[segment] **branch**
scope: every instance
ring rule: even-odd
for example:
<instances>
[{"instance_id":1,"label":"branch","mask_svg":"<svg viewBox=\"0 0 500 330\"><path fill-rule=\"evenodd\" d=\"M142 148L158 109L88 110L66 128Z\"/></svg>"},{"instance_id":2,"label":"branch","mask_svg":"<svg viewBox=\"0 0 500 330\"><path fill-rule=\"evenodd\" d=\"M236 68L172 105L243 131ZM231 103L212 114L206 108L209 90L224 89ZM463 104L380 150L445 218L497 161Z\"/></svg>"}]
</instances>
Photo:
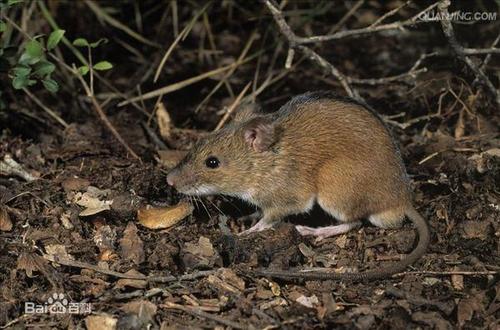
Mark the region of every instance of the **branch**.
<instances>
[{"instance_id":1,"label":"branch","mask_svg":"<svg viewBox=\"0 0 500 330\"><path fill-rule=\"evenodd\" d=\"M417 14L406 20L382 25L377 25L382 21L388 17L393 15L396 11L402 8L402 6L385 14L378 20L370 26L364 28L341 31L333 34L307 37L300 37L294 34L284 19L281 11L272 5L269 0L265 0L266 4L275 18L276 20L276 16L280 16L277 22L289 39L293 40L293 44L307 44L342 39L348 37L359 36L382 31L402 29L406 26L414 25L422 21L417 20L424 14L436 7L439 3L435 3L429 6Z\"/></svg>"},{"instance_id":2,"label":"branch","mask_svg":"<svg viewBox=\"0 0 500 330\"><path fill-rule=\"evenodd\" d=\"M471 49L466 49L461 46L458 42L456 37L454 31L452 24L450 20L443 18L449 17L448 7L450 6L450 0L441 0L439 3L438 10L440 11L442 19L440 21L442 28L444 34L448 40L450 46L459 59L466 64L475 75L478 81L482 83L491 94L494 98L497 104L500 105L500 95L497 90L492 83L484 73L467 55L471 55L470 54Z\"/></svg>"}]
</instances>

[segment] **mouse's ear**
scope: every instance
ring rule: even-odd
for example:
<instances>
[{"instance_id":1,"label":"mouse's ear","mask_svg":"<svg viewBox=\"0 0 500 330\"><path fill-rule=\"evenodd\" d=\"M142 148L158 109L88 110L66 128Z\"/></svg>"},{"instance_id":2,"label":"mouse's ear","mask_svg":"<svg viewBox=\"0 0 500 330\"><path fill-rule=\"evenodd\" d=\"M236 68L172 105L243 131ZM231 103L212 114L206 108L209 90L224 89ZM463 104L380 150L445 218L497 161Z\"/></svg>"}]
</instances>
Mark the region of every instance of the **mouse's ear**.
<instances>
[{"instance_id":1,"label":"mouse's ear","mask_svg":"<svg viewBox=\"0 0 500 330\"><path fill-rule=\"evenodd\" d=\"M263 152L269 150L272 145L276 142L277 138L277 133L276 124L269 117L259 116L250 120L245 124L243 128L244 132L244 138L246 143L253 148L256 152Z\"/></svg>"}]
</instances>

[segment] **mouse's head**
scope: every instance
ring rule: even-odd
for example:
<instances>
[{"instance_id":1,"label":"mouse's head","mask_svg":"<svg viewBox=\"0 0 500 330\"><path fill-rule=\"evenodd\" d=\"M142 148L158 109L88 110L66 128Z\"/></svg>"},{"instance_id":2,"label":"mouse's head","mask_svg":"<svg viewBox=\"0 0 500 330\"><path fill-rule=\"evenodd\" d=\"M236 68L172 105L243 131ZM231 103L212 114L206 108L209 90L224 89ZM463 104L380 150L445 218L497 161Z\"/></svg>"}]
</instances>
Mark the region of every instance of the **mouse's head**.
<instances>
[{"instance_id":1,"label":"mouse's head","mask_svg":"<svg viewBox=\"0 0 500 330\"><path fill-rule=\"evenodd\" d=\"M216 132L212 133L198 142L181 162L168 173L167 181L169 185L174 186L179 192L189 195L198 195L221 194L235 195L244 194L249 184L255 180L254 175L255 171L260 171L261 163L272 154L271 148L277 140L278 132L276 125L268 116L257 116L247 121L228 126Z\"/></svg>"}]
</instances>

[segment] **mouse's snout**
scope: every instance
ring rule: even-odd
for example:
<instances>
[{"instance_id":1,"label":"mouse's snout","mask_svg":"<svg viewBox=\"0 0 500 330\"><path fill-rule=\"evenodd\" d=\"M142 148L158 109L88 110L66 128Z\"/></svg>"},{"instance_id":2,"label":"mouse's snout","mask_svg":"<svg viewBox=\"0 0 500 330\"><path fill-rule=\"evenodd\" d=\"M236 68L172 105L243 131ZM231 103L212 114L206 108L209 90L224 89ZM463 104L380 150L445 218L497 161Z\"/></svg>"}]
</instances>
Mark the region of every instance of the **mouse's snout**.
<instances>
[{"instance_id":1,"label":"mouse's snout","mask_svg":"<svg viewBox=\"0 0 500 330\"><path fill-rule=\"evenodd\" d=\"M167 181L168 185L175 187L176 183L177 179L178 181L179 171L176 169L172 169L167 175Z\"/></svg>"}]
</instances>

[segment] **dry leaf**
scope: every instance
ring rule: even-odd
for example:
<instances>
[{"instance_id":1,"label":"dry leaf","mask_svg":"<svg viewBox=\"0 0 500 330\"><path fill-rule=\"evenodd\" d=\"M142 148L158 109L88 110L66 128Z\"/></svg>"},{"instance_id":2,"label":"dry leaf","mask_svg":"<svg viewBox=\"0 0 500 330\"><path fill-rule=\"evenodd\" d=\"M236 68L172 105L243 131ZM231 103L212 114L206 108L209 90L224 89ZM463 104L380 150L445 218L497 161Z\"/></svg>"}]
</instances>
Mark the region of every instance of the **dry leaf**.
<instances>
[{"instance_id":1,"label":"dry leaf","mask_svg":"<svg viewBox=\"0 0 500 330\"><path fill-rule=\"evenodd\" d=\"M12 222L8 213L7 212L6 207L2 205L0 205L0 231L11 231L13 226Z\"/></svg>"},{"instance_id":2,"label":"dry leaf","mask_svg":"<svg viewBox=\"0 0 500 330\"><path fill-rule=\"evenodd\" d=\"M475 313L473 312L478 312L483 311L485 307L483 303L484 293L478 292L480 293L473 294L468 298L462 299L458 302L457 307L457 319L459 327L463 327L466 321L470 321Z\"/></svg>"},{"instance_id":3,"label":"dry leaf","mask_svg":"<svg viewBox=\"0 0 500 330\"><path fill-rule=\"evenodd\" d=\"M143 289L147 287L148 282L146 280L136 279L119 279L116 283L115 288L119 288L130 287L139 289ZM137 276L144 276L144 275L137 271L133 269L128 271L124 274L130 275Z\"/></svg>"},{"instance_id":4,"label":"dry leaf","mask_svg":"<svg viewBox=\"0 0 500 330\"><path fill-rule=\"evenodd\" d=\"M101 251L109 250L113 251L117 235L116 230L108 225L101 225L103 226L99 226L95 234L94 235L93 240L96 245L99 249Z\"/></svg>"},{"instance_id":5,"label":"dry leaf","mask_svg":"<svg viewBox=\"0 0 500 330\"><path fill-rule=\"evenodd\" d=\"M186 151L178 150L159 150L158 152L160 164L169 169L174 167L185 157L187 153Z\"/></svg>"},{"instance_id":6,"label":"dry leaf","mask_svg":"<svg viewBox=\"0 0 500 330\"><path fill-rule=\"evenodd\" d=\"M50 244L45 246L45 250L48 255L54 256L59 259L74 260L73 256L72 256L66 251L66 247L64 245L58 244Z\"/></svg>"},{"instance_id":7,"label":"dry leaf","mask_svg":"<svg viewBox=\"0 0 500 330\"><path fill-rule=\"evenodd\" d=\"M70 177L72 178L68 178L61 182L61 185L66 192L73 191L85 190L90 186L90 182L88 180L76 177Z\"/></svg>"},{"instance_id":8,"label":"dry leaf","mask_svg":"<svg viewBox=\"0 0 500 330\"><path fill-rule=\"evenodd\" d=\"M64 228L70 230L74 228L74 226L71 222L71 213L70 211L66 211L62 213L60 217L60 220Z\"/></svg>"},{"instance_id":9,"label":"dry leaf","mask_svg":"<svg viewBox=\"0 0 500 330\"><path fill-rule=\"evenodd\" d=\"M120 307L122 310L128 313L132 313L137 315L141 321L143 325L153 322L155 316L157 311L157 306L149 301L145 300L138 300L136 301L131 301Z\"/></svg>"},{"instance_id":10,"label":"dry leaf","mask_svg":"<svg viewBox=\"0 0 500 330\"><path fill-rule=\"evenodd\" d=\"M110 190L101 190L92 186L87 187L87 192L83 193L79 192L72 196L71 200L78 205L86 207L87 208L78 214L81 216L88 216L96 214L106 210L110 210L110 205L114 202L111 200L102 200L109 194Z\"/></svg>"},{"instance_id":11,"label":"dry leaf","mask_svg":"<svg viewBox=\"0 0 500 330\"><path fill-rule=\"evenodd\" d=\"M101 314L99 315L91 315L86 317L85 320L85 325L87 329L88 330L114 330L116 329L117 319L108 314Z\"/></svg>"},{"instance_id":12,"label":"dry leaf","mask_svg":"<svg viewBox=\"0 0 500 330\"><path fill-rule=\"evenodd\" d=\"M31 253L23 253L18 257L16 269L25 271L27 276L31 278L34 271L42 271L47 265L47 261L39 255Z\"/></svg>"},{"instance_id":13,"label":"dry leaf","mask_svg":"<svg viewBox=\"0 0 500 330\"><path fill-rule=\"evenodd\" d=\"M313 308L317 305L319 305L319 300L316 295L313 295L309 297L307 297L303 295L302 295L295 300L295 301L304 306L309 308Z\"/></svg>"},{"instance_id":14,"label":"dry leaf","mask_svg":"<svg viewBox=\"0 0 500 330\"><path fill-rule=\"evenodd\" d=\"M124 235L120 242L120 253L122 257L127 260L131 260L133 262L137 265L145 261L144 245L137 233L137 228L133 222L129 222L126 227L124 231Z\"/></svg>"},{"instance_id":15,"label":"dry leaf","mask_svg":"<svg viewBox=\"0 0 500 330\"><path fill-rule=\"evenodd\" d=\"M172 207L158 208L142 208L137 211L137 217L140 224L150 229L161 229L168 228L176 224L185 218L192 213L193 209L192 205L186 202L182 202L177 205Z\"/></svg>"},{"instance_id":16,"label":"dry leaf","mask_svg":"<svg viewBox=\"0 0 500 330\"><path fill-rule=\"evenodd\" d=\"M171 135L171 118L164 105L163 102L159 102L156 111L156 115L160 133L161 137L165 140L169 139Z\"/></svg>"}]
</instances>

